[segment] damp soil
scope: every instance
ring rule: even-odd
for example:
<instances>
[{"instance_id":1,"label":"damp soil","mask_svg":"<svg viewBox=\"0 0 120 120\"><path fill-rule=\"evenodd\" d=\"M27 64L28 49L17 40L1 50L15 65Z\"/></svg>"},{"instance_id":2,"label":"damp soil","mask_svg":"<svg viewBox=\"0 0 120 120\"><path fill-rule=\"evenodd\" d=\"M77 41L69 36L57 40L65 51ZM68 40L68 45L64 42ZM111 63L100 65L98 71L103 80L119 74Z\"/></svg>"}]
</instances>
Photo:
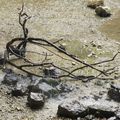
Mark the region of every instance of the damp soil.
<instances>
[{"instance_id":1,"label":"damp soil","mask_svg":"<svg viewBox=\"0 0 120 120\"><path fill-rule=\"evenodd\" d=\"M104 23L100 28L101 31L107 35L105 36L107 36L119 42L120 42L120 10L118 13L117 11L115 18L112 19Z\"/></svg>"},{"instance_id":2,"label":"damp soil","mask_svg":"<svg viewBox=\"0 0 120 120\"><path fill-rule=\"evenodd\" d=\"M23 0L25 3L25 11L32 17L27 24L29 31L29 37L37 37L46 39L52 41L63 39L62 43L66 43L67 47L67 50L79 57L81 59L90 63L95 63L93 62L109 59L120 49L119 35L120 29L119 31L120 24L119 20L120 2L119 0L106 0L105 4L111 7L113 15L109 18L101 18L95 15L95 11L87 7L87 0L62 0L64 1L58 0ZM107 99L107 90L110 86L111 80L95 80L85 83L81 81L73 81L75 80L69 81L67 78L62 81L66 81L69 84L78 88L79 88L68 94L63 95L62 97L54 98L50 98L46 103L43 109L37 111L33 111L26 106L27 97L22 97L16 98L9 95L10 89L6 86L1 84L0 87L0 120L58 120L63 118L57 118L56 114L58 105L63 101L67 99L75 98L87 96L98 96L101 91L103 94L101 99ZM18 14L22 4L22 0L16 0L18 1L13 0L9 1L10 0L0 0L0 52L2 53L5 49L5 44L13 38L22 36L22 32L18 22ZM57 65L58 62L60 66L64 66L68 69L72 69L78 65L72 66L70 62L75 62L70 60L65 60L54 55L52 59ZM117 66L117 70L116 75L120 75L120 56L118 56L116 60L113 62L99 66L102 70L109 67ZM87 69L76 73L82 75L97 74L96 71ZM27 51L32 51L36 50L38 52L47 50L38 46L29 46ZM28 53L28 57L32 56L31 58L32 60L41 61L42 58L32 54ZM4 72L0 71L0 81L2 81L4 76ZM58 54L67 59L70 59L60 53ZM36 72L40 73L36 69L32 69L32 72ZM23 62L19 61L15 61L17 64L21 64ZM118 79L113 82L120 82L120 79ZM15 71L18 69L11 68ZM95 46L92 46L94 42ZM90 54L94 52L94 55ZM98 45L101 46L99 49Z\"/></svg>"}]
</instances>

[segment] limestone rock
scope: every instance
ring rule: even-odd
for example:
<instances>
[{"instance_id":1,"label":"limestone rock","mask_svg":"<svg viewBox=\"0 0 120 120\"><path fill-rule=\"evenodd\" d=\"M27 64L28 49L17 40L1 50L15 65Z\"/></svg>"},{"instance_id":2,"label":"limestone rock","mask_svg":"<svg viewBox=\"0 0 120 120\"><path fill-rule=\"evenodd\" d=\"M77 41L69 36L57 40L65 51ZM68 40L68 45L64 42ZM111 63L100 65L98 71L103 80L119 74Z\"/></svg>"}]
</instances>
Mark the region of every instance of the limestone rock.
<instances>
[{"instance_id":1,"label":"limestone rock","mask_svg":"<svg viewBox=\"0 0 120 120\"><path fill-rule=\"evenodd\" d=\"M95 11L98 16L103 17L107 17L111 16L111 11L109 7L105 6L100 6L96 8Z\"/></svg>"},{"instance_id":2,"label":"limestone rock","mask_svg":"<svg viewBox=\"0 0 120 120\"><path fill-rule=\"evenodd\" d=\"M99 6L105 5L104 4L104 0L88 0L88 5L87 6L94 9Z\"/></svg>"}]
</instances>

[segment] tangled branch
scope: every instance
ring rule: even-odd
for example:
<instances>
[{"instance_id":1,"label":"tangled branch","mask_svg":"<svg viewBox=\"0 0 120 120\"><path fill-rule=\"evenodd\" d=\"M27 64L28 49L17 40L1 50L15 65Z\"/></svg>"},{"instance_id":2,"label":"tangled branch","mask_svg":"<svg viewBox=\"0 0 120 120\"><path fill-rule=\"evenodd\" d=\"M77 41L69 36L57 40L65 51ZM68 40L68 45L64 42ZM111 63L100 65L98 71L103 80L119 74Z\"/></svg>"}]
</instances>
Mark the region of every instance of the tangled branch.
<instances>
[{"instance_id":1,"label":"tangled branch","mask_svg":"<svg viewBox=\"0 0 120 120\"><path fill-rule=\"evenodd\" d=\"M24 11L24 5L23 3L21 11L19 13L19 23L22 29L23 33L23 38L15 38L10 41L6 44L6 48L7 54L6 56L8 56L7 59L5 57L6 63L7 63L28 74L35 75L35 76L44 77L41 75L39 75L35 73L31 72L30 72L24 68L33 67L49 67L51 66L56 68L67 74L57 76L58 78L63 77L69 77L77 79L92 78L92 79L96 77L92 76L87 76L87 77L80 75L82 76L78 76L74 75L74 72L85 68L88 67L95 70L99 72L99 75L104 74L102 75L108 76L108 71L101 70L95 67L97 65L109 62L114 60L120 52L116 53L113 57L112 59L103 61L97 63L89 64L83 61L71 54L65 50L56 45L56 43L60 42L62 39L52 42L49 41L41 38L36 38L28 37L28 33L29 33L28 29L26 28L26 24L27 22L31 17L27 15ZM83 66L75 69L71 71L67 70L56 65L52 62L45 62L48 60L47 58L54 54L61 58L62 58L64 57L62 57L54 52L51 52L53 51L47 49L50 53L50 55L47 54L47 53L43 55L42 53L37 53L39 52L32 51L32 53L36 53L38 55L42 55L44 56L44 60L39 63L33 62L29 60L26 56L26 52L30 52L31 51L27 51L26 48L28 43L32 45L36 45L44 47L44 46L48 47L47 46L51 47L67 56L68 59L64 58L64 61L65 60L71 60L71 58L74 62L75 60L78 64L82 64ZM23 59L27 64L19 65L14 64L16 63L11 62L10 56L12 55L15 56L15 57Z\"/></svg>"}]
</instances>

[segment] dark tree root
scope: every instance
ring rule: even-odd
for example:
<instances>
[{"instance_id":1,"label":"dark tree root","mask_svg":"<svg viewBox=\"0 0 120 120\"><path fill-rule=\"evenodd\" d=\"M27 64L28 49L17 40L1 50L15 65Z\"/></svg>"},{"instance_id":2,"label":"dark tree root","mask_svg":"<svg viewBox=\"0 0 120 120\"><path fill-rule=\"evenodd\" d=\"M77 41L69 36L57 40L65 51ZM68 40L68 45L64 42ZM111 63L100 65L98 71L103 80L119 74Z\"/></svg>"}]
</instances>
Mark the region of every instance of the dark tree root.
<instances>
[{"instance_id":1,"label":"dark tree root","mask_svg":"<svg viewBox=\"0 0 120 120\"><path fill-rule=\"evenodd\" d=\"M24 69L24 68L29 67L47 67L52 66L62 71L67 74L57 76L58 78L65 77L69 77L77 79L84 79L89 78L89 76L77 76L73 74L73 73L77 71L85 68L88 67L97 71L99 74L98 76L94 76L90 77L90 78L94 79L99 76L102 75L108 76L109 74L107 73L111 71L109 70L101 70L95 67L97 65L109 62L114 60L120 52L116 53L113 57L112 59L103 61L97 63L89 64L83 61L66 51L62 49L58 46L55 44L58 43L62 40L61 39L54 42L51 42L47 40L39 38L36 38L28 37L28 32L29 32L27 28L26 29L26 24L27 22L31 17L27 15L24 11L24 5L22 5L22 8L19 14L19 23L22 28L23 32L23 38L15 38L10 41L6 44L6 51L5 53L7 57L4 57L5 63L7 63L26 73L31 75L40 76L38 77L43 77L43 76L33 73L30 72ZM28 43L31 44L42 46L44 47L45 45L46 47L48 46L53 48L62 53L72 60L78 62L76 63L81 64L84 66L77 68L73 69L75 70L70 71L63 68L61 68L56 65L55 65L51 62L46 62L47 60L48 55L47 52L44 56L44 60L39 63L35 63L31 61L27 58L26 57L26 51L27 53L26 47ZM19 66L10 61L9 55L10 56L12 55L16 56L15 57L23 59L27 64L21 65ZM49 51L52 55L55 54L54 52L50 51ZM33 52L39 55L41 55L41 53ZM17 43L17 46L15 46L15 43ZM59 54L58 57L60 57ZM50 58L50 55L49 56Z\"/></svg>"}]
</instances>

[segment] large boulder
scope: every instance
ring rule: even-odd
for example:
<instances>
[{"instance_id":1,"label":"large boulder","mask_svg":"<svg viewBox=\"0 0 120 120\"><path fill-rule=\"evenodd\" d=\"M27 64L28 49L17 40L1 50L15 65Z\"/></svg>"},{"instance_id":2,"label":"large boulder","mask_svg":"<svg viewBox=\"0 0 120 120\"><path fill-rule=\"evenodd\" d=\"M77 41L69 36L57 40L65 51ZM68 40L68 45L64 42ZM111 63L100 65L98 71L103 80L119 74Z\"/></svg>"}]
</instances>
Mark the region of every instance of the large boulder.
<instances>
[{"instance_id":1,"label":"large boulder","mask_svg":"<svg viewBox=\"0 0 120 120\"><path fill-rule=\"evenodd\" d=\"M105 5L104 4L104 0L88 0L88 5L87 6L94 9L99 6Z\"/></svg>"},{"instance_id":2,"label":"large boulder","mask_svg":"<svg viewBox=\"0 0 120 120\"><path fill-rule=\"evenodd\" d=\"M107 17L111 16L111 11L109 7L105 6L100 6L96 8L95 11L98 16L103 17Z\"/></svg>"},{"instance_id":3,"label":"large boulder","mask_svg":"<svg viewBox=\"0 0 120 120\"><path fill-rule=\"evenodd\" d=\"M63 117L72 118L72 119L80 117L81 118L88 118L90 114L91 118L104 118L109 119L107 118L115 117L116 115L116 110L118 107L118 105L116 103L105 100L97 100L97 101L92 98L89 98L85 97L87 98L82 98L81 100L81 98L78 100L73 100L66 102L65 100L62 104L61 103L58 107L57 115L61 117ZM118 114L117 115L118 117Z\"/></svg>"},{"instance_id":4,"label":"large boulder","mask_svg":"<svg viewBox=\"0 0 120 120\"><path fill-rule=\"evenodd\" d=\"M33 109L39 109L43 107L45 102L45 96L43 94L39 93L30 92L27 99L28 101L28 103L27 103L29 107L31 107Z\"/></svg>"},{"instance_id":5,"label":"large boulder","mask_svg":"<svg viewBox=\"0 0 120 120\"><path fill-rule=\"evenodd\" d=\"M87 114L86 108L82 105L81 105L79 101L75 100L73 100L69 102L64 102L58 106L58 109L57 114L59 117L63 117L75 119L79 117L85 117Z\"/></svg>"}]
</instances>

